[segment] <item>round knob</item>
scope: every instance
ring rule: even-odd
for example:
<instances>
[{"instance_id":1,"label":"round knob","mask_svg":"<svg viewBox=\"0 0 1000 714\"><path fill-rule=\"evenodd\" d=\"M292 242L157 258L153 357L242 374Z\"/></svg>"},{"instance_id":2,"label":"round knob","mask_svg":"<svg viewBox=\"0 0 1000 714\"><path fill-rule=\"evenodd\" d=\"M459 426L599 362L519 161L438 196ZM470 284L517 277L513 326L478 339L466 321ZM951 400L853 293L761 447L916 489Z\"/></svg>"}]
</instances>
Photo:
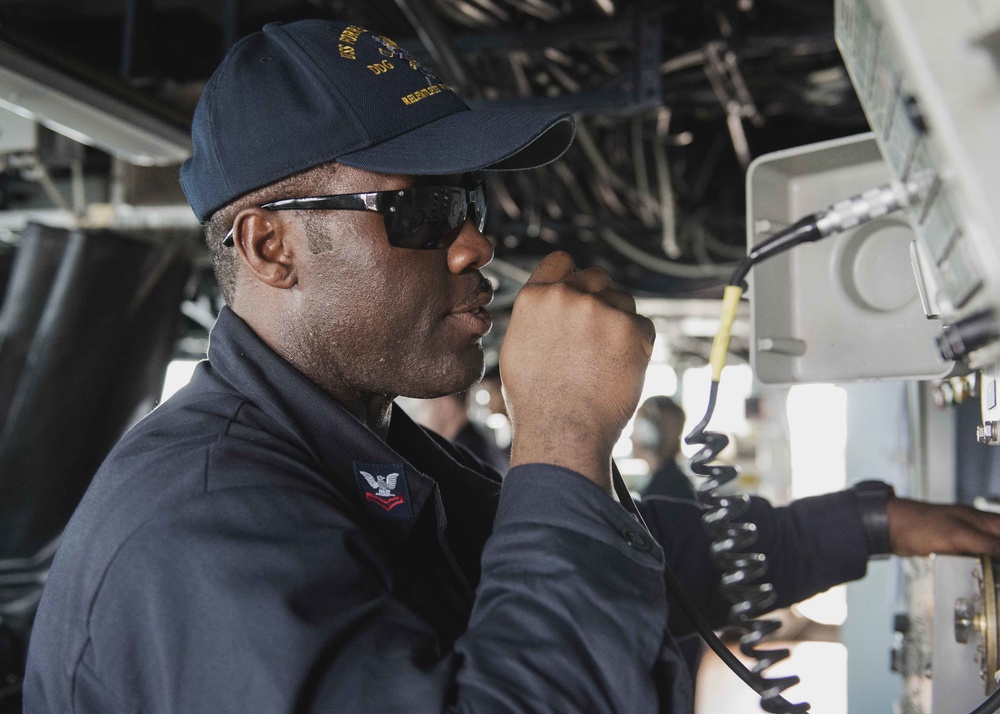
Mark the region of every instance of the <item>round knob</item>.
<instances>
[{"instance_id":1,"label":"round knob","mask_svg":"<svg viewBox=\"0 0 1000 714\"><path fill-rule=\"evenodd\" d=\"M973 629L974 621L974 613L968 601L964 598L960 598L955 601L954 618L954 624L955 638L958 643L964 644L968 643Z\"/></svg>"}]
</instances>

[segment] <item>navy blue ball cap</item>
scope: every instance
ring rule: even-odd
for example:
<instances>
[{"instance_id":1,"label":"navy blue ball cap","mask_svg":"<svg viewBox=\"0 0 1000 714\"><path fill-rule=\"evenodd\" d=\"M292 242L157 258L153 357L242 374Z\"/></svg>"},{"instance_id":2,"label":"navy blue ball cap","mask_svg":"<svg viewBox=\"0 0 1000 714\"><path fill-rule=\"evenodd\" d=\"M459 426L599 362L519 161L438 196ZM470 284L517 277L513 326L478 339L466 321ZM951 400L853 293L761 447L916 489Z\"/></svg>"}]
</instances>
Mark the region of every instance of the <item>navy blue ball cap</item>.
<instances>
[{"instance_id":1,"label":"navy blue ball cap","mask_svg":"<svg viewBox=\"0 0 1000 714\"><path fill-rule=\"evenodd\" d=\"M510 170L532 168L556 160L569 146L576 130L569 114L503 108L471 109L448 86L393 41L358 26L327 20L308 20L285 24L275 22L236 43L211 77L196 108L192 130L194 152L181 168L180 181L197 218L205 223L215 211L248 192L320 164L333 161L374 172L422 176L455 174L478 170Z\"/></svg>"}]
</instances>

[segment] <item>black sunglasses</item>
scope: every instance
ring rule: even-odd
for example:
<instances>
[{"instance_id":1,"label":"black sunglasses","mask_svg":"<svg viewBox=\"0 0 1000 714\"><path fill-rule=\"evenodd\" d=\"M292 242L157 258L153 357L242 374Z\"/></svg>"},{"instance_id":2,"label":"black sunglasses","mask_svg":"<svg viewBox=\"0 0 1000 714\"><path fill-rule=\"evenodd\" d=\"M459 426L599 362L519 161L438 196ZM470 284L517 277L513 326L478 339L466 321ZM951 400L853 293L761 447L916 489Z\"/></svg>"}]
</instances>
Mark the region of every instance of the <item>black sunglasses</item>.
<instances>
[{"instance_id":1,"label":"black sunglasses","mask_svg":"<svg viewBox=\"0 0 1000 714\"><path fill-rule=\"evenodd\" d=\"M284 199L269 202L259 207L269 210L344 210L373 211L383 214L388 240L391 246L415 249L435 249L449 247L458 236L466 220L471 219L480 232L485 226L487 200L484 182L478 182L471 188L452 186L421 186L389 191ZM233 228L223 238L223 245L230 246L234 244Z\"/></svg>"}]
</instances>

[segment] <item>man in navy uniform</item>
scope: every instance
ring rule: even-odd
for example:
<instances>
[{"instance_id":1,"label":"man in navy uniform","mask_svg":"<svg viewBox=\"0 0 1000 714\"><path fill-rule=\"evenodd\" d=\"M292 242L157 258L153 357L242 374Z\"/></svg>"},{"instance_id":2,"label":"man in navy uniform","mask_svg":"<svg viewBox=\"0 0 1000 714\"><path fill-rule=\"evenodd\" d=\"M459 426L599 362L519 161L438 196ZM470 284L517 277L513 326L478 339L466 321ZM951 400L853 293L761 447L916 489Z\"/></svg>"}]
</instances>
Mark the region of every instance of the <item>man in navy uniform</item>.
<instances>
[{"instance_id":1,"label":"man in navy uniform","mask_svg":"<svg viewBox=\"0 0 1000 714\"><path fill-rule=\"evenodd\" d=\"M648 399L638 407L631 437L634 456L648 462L652 474L649 481L643 488L641 493L643 500L655 496L696 501L695 491L688 476L677 462L680 452L685 416L683 409L668 396L656 395Z\"/></svg>"},{"instance_id":2,"label":"man in navy uniform","mask_svg":"<svg viewBox=\"0 0 1000 714\"><path fill-rule=\"evenodd\" d=\"M194 153L181 170L182 185L205 231L227 304L212 334L209 352L189 384L130 431L107 458L66 530L36 617L24 690L25 712L149 713L537 711L610 712L689 711L692 687L671 639L687 626L668 605L663 572L669 562L713 624L726 614L696 506L666 503L643 510L657 544L610 495L610 452L637 404L655 333L601 269L577 270L563 252L544 259L516 300L500 360L514 432L511 469L504 481L392 408L397 394L426 399L467 389L483 374L482 336L490 329L490 286L479 271L493 256L483 233L486 197L470 171L524 169L557 159L573 138L572 118L504 108L473 110L391 41L342 22L310 21L267 27L234 46L205 89L193 123ZM775 509L757 500L751 510L781 606L863 574L868 556L888 549L907 554L939 549L999 554L997 519L966 510L925 506L883 492L867 499L845 491Z\"/></svg>"}]
</instances>

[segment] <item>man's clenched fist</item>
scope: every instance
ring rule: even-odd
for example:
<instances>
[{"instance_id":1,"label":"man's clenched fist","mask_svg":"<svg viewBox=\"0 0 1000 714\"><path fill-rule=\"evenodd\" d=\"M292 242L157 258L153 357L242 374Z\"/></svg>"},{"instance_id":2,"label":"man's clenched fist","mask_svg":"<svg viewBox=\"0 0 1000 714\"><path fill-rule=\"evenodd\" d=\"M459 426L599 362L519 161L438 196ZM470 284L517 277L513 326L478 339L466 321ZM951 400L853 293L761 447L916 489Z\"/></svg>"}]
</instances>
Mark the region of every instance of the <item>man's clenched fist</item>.
<instances>
[{"instance_id":1,"label":"man's clenched fist","mask_svg":"<svg viewBox=\"0 0 1000 714\"><path fill-rule=\"evenodd\" d=\"M535 462L555 464L575 470L609 490L611 450L637 406L656 333L650 320L635 313L635 300L629 295L614 288L606 271L594 268L577 271L569 254L557 251L544 259L517 296L500 355L500 368L513 428L512 466Z\"/></svg>"}]
</instances>

